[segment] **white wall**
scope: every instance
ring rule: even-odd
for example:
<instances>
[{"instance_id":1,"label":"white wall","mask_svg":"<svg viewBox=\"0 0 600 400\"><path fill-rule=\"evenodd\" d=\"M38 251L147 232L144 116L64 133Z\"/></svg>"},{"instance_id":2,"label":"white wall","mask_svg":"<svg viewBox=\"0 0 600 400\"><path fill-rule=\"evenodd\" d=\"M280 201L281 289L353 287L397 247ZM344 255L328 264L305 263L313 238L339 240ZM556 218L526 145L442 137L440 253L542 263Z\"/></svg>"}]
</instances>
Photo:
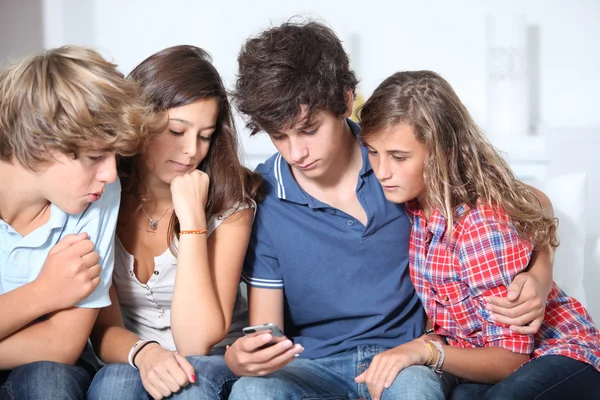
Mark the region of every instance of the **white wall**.
<instances>
[{"instance_id":1,"label":"white wall","mask_svg":"<svg viewBox=\"0 0 600 400\"><path fill-rule=\"evenodd\" d=\"M61 46L66 44L75 45L79 45L96 47L97 37L95 26L96 17L95 0L42 0L42 10L44 17L44 44L45 48L51 48Z\"/></svg>"},{"instance_id":2,"label":"white wall","mask_svg":"<svg viewBox=\"0 0 600 400\"><path fill-rule=\"evenodd\" d=\"M600 36L600 2L595 0L531 0L527 1L431 0L426 2L374 0L367 2L355 0L339 1L306 0L301 3L275 0L232 0L223 2L184 0L161 1L157 0L44 0L46 20L46 46L50 47L65 43L87 44L98 48L115 60L126 73L147 56L167 46L185 43L194 44L205 48L213 55L215 64L229 85L235 78L237 52L245 39L271 24L277 24L298 13L326 20L336 31L348 47L352 37L359 37L361 52L354 65L361 79L361 90L367 95L388 75L400 69L431 69L441 73L449 80L479 123L486 127L486 16L490 14L520 14L525 16L539 42L534 52L538 65L533 77L535 88L532 116L542 126L585 127L600 126L600 114L596 109L595 94L600 92L600 47L596 44ZM274 150L266 137L249 138L243 130L241 136L245 150L251 156L246 161L251 166Z\"/></svg>"},{"instance_id":3,"label":"white wall","mask_svg":"<svg viewBox=\"0 0 600 400\"><path fill-rule=\"evenodd\" d=\"M42 0L23 0L19 1L9 0L0 0L0 65L19 59L33 52L41 51L44 47L43 16L41 9Z\"/></svg>"},{"instance_id":4,"label":"white wall","mask_svg":"<svg viewBox=\"0 0 600 400\"><path fill-rule=\"evenodd\" d=\"M411 1L338 1L306 0L301 3L275 1L231 1L217 2L182 0L167 3L160 1L145 1L97 0L96 4L96 44L114 55L126 71L146 56L166 46L181 43L191 43L207 48L214 56L216 65L229 82L234 78L237 51L247 36L264 28L271 22L278 23L297 13L305 13L324 18L345 41L355 32L361 36L363 59L360 66L364 90L369 94L381 80L397 70L425 68L438 71L449 79L478 120L485 120L485 54L485 16L491 13L517 13L525 15L529 23L540 31L540 95L543 100L539 106L543 124L559 126L581 126L600 125L600 115L590 101L600 89L600 46L596 45L600 37L600 2L593 0L534 0L518 2L466 0L417 2Z\"/></svg>"}]
</instances>

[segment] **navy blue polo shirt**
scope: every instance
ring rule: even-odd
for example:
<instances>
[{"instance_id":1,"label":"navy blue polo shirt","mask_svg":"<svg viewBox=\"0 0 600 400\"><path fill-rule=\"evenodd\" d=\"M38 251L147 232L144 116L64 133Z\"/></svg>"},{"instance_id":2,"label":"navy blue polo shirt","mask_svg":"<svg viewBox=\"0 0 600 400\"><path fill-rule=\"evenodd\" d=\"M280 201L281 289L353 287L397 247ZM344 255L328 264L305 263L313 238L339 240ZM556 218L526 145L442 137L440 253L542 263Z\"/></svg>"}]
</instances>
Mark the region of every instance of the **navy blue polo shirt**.
<instances>
[{"instance_id":1,"label":"navy blue polo shirt","mask_svg":"<svg viewBox=\"0 0 600 400\"><path fill-rule=\"evenodd\" d=\"M411 340L418 336L424 329L424 313L409 276L409 239L411 226L403 206L387 201L369 163L366 148L362 147L363 164L358 181L357 196L368 217L366 226L353 217L312 197L298 185L287 162L277 153L255 169L265 178L268 188L267 197L258 207L242 277L247 284L260 288L283 289L285 300L285 333L291 339L305 348L300 357L319 358L355 348L359 345L378 345L391 348ZM359 128L355 123L349 124L356 135Z\"/></svg>"}]
</instances>

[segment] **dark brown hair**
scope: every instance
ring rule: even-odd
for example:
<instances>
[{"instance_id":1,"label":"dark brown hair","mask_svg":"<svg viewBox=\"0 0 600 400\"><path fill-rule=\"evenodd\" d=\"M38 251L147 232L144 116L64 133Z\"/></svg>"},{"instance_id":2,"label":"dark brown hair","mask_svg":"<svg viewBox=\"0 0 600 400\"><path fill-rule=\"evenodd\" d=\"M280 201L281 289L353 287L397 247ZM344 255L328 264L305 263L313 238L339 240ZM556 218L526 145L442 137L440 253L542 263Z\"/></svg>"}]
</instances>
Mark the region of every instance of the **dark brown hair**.
<instances>
[{"instance_id":1,"label":"dark brown hair","mask_svg":"<svg viewBox=\"0 0 600 400\"><path fill-rule=\"evenodd\" d=\"M354 72L350 69L349 58L336 34L329 27L314 21L302 23L289 22L267 30L255 37L251 38L244 44L238 57L239 70L233 98L238 110L247 116L247 126L253 135L261 131L272 133L296 126L302 105L306 105L309 118L317 111L328 111L337 117L345 114L347 110L347 92L354 94L357 82Z\"/></svg>"},{"instance_id":2,"label":"dark brown hair","mask_svg":"<svg viewBox=\"0 0 600 400\"><path fill-rule=\"evenodd\" d=\"M489 142L449 83L436 73L429 71L408 71L396 73L383 81L359 111L361 128L360 139L365 140L398 124L407 124L413 127L416 139L428 149L425 161L425 185L430 206L439 210L449 221L448 226L453 227L455 207L464 204L474 208L479 200L505 211L521 236L539 246L558 246L556 219L545 214L539 201L528 187L517 179L506 161Z\"/></svg>"},{"instance_id":3,"label":"dark brown hair","mask_svg":"<svg viewBox=\"0 0 600 400\"><path fill-rule=\"evenodd\" d=\"M209 175L211 182L206 210L207 220L240 203L246 202L248 198L261 201L264 195L261 176L251 172L242 166L239 159L237 137L227 93L220 76L212 64L210 55L202 49L187 44L168 48L152 55L137 66L130 74L130 78L138 83L142 96L153 108L156 113L163 113L170 109L187 105L201 99L211 98L218 102L219 108L216 129L212 136L209 151L197 168ZM119 171L124 183L124 191L133 195L143 203L144 188L140 187L139 164L143 153L139 156L120 159ZM171 245L173 236L178 233L179 226L175 213L173 213L169 229L168 240Z\"/></svg>"}]
</instances>

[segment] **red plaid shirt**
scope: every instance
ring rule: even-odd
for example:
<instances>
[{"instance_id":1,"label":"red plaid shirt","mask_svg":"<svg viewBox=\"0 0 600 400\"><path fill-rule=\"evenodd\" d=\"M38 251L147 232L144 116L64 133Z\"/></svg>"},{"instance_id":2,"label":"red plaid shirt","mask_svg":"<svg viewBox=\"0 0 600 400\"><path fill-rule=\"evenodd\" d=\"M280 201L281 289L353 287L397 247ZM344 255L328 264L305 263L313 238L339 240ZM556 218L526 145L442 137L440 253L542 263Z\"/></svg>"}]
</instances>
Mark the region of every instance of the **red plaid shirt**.
<instances>
[{"instance_id":1,"label":"red plaid shirt","mask_svg":"<svg viewBox=\"0 0 600 400\"><path fill-rule=\"evenodd\" d=\"M465 348L499 346L516 353L531 354L533 358L545 355L563 355L592 365L600 371L600 335L590 316L580 302L568 296L554 284L547 301L544 321L537 335L523 335L511 331L508 326L495 323L489 319L490 313L485 310L485 296L505 296L509 285L515 276L527 267L532 249L531 243L519 237L516 230L503 211L481 204L471 210L466 204L457 208L457 214L461 216L454 224L451 238L446 237L447 220L435 209L428 222L416 200L406 203L406 211L413 225L410 242L410 270L413 283L436 333L446 337L449 345Z\"/></svg>"}]
</instances>

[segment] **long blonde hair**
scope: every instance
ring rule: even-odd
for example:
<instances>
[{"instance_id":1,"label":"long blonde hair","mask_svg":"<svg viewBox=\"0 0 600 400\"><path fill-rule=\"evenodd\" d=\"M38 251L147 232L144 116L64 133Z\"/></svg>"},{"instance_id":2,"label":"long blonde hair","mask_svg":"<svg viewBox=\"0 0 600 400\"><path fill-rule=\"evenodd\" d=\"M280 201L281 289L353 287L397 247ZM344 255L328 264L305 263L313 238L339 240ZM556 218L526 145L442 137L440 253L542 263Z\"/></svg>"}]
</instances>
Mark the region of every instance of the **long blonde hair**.
<instances>
[{"instance_id":1,"label":"long blonde hair","mask_svg":"<svg viewBox=\"0 0 600 400\"><path fill-rule=\"evenodd\" d=\"M521 236L539 247L550 245L554 247L558 246L556 219L546 215L539 201L528 187L516 178L508 164L494 147L488 141L448 82L432 71L408 71L396 73L383 81L360 110L361 140L398 124L411 124L418 141L427 148L425 163L425 180L427 199L431 207L436 208L447 219L450 233L455 219L460 218L455 213L456 206L464 204L474 208L479 200L504 210Z\"/></svg>"}]
</instances>

